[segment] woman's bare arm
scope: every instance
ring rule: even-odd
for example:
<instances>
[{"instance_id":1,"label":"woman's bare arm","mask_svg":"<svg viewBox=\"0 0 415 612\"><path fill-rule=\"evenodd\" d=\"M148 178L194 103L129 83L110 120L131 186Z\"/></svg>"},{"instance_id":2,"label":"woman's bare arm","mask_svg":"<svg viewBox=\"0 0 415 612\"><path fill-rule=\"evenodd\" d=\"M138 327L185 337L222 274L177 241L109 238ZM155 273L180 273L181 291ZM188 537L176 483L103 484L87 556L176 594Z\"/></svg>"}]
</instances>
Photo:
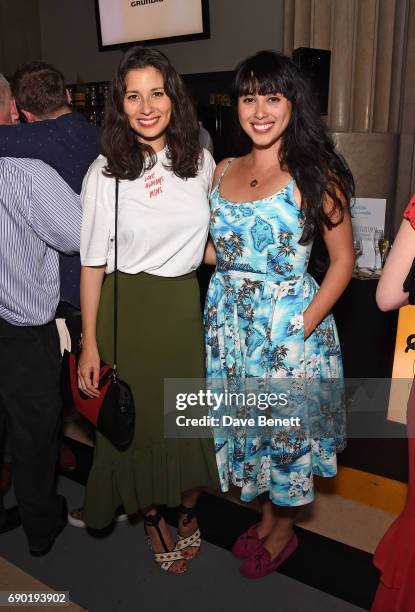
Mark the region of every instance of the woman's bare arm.
<instances>
[{"instance_id":1,"label":"woman's bare arm","mask_svg":"<svg viewBox=\"0 0 415 612\"><path fill-rule=\"evenodd\" d=\"M82 351L79 362L78 373L78 383L83 392L92 397L99 397L98 385L100 366L100 359L97 346L96 335L96 325L102 285L105 273L105 266L95 267L90 267L82 266L81 271L81 289L80 293L81 299L82 329Z\"/></svg>"},{"instance_id":2,"label":"woman's bare arm","mask_svg":"<svg viewBox=\"0 0 415 612\"><path fill-rule=\"evenodd\" d=\"M402 222L392 248L386 262L377 288L376 299L379 308L383 311L393 310L405 305L408 303L408 293L403 291L403 283L410 269L415 256L415 233L409 221L405 219Z\"/></svg>"},{"instance_id":3,"label":"woman's bare arm","mask_svg":"<svg viewBox=\"0 0 415 612\"><path fill-rule=\"evenodd\" d=\"M304 334L306 339L313 332L316 327L324 318L332 308L344 291L348 284L352 276L355 260L355 256L353 246L353 238L350 214L345 209L343 222L331 229L326 228L323 237L328 250L330 261L329 267L319 290L309 306L304 313Z\"/></svg>"},{"instance_id":4,"label":"woman's bare arm","mask_svg":"<svg viewBox=\"0 0 415 612\"><path fill-rule=\"evenodd\" d=\"M204 263L209 265L216 266L216 251L213 243L210 237L207 242L203 260ZM225 158L216 166L213 178L212 189L216 186L221 174L225 167L227 163L229 158Z\"/></svg>"},{"instance_id":5,"label":"woman's bare arm","mask_svg":"<svg viewBox=\"0 0 415 612\"><path fill-rule=\"evenodd\" d=\"M211 239L212 238L209 238L206 245L203 262L206 264L214 266L216 265L216 251L213 243Z\"/></svg>"}]
</instances>

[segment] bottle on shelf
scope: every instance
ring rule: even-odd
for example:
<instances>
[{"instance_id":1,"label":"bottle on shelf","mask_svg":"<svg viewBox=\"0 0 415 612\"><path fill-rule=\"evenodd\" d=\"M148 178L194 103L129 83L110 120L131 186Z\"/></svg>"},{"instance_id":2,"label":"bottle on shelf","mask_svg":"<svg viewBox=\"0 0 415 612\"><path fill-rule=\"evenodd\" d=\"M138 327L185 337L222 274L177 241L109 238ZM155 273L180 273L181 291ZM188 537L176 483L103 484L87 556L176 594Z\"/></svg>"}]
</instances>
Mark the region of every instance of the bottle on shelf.
<instances>
[{"instance_id":1,"label":"bottle on shelf","mask_svg":"<svg viewBox=\"0 0 415 612\"><path fill-rule=\"evenodd\" d=\"M72 106L74 104L74 100L75 88L72 86L67 86L66 89L69 99L69 104Z\"/></svg>"},{"instance_id":2,"label":"bottle on shelf","mask_svg":"<svg viewBox=\"0 0 415 612\"><path fill-rule=\"evenodd\" d=\"M88 110L90 106L90 90L89 86L86 86L85 89L85 108Z\"/></svg>"},{"instance_id":3,"label":"bottle on shelf","mask_svg":"<svg viewBox=\"0 0 415 612\"><path fill-rule=\"evenodd\" d=\"M82 112L84 111L85 107L85 92L82 86L81 85L77 85L73 87L72 102L72 106L73 106L78 110Z\"/></svg>"},{"instance_id":4,"label":"bottle on shelf","mask_svg":"<svg viewBox=\"0 0 415 612\"><path fill-rule=\"evenodd\" d=\"M109 92L109 86L108 82L94 82L85 84L78 83L77 85L70 84L67 88L71 98L71 104L75 109L83 114L88 121L97 126L103 127L105 123L105 107Z\"/></svg>"},{"instance_id":5,"label":"bottle on shelf","mask_svg":"<svg viewBox=\"0 0 415 612\"><path fill-rule=\"evenodd\" d=\"M88 118L91 123L95 125L99 124L98 123L97 104L97 93L95 85L92 85L89 89L89 109Z\"/></svg>"},{"instance_id":6,"label":"bottle on shelf","mask_svg":"<svg viewBox=\"0 0 415 612\"><path fill-rule=\"evenodd\" d=\"M109 89L108 84L104 84L102 88L102 96L101 107L99 113L99 125L102 127L106 126L105 125L105 109L109 93Z\"/></svg>"}]
</instances>

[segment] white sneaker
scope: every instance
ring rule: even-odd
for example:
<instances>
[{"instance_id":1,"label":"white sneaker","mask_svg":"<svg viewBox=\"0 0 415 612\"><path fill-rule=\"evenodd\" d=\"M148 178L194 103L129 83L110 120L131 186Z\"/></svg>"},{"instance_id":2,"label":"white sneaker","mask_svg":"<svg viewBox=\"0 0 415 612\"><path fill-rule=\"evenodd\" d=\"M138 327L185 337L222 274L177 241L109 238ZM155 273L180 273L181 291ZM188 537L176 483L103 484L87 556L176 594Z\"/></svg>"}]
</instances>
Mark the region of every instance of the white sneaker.
<instances>
[{"instance_id":1,"label":"white sneaker","mask_svg":"<svg viewBox=\"0 0 415 612\"><path fill-rule=\"evenodd\" d=\"M86 528L87 526L83 519L83 508L80 508L73 510L68 513L68 521L72 526L80 528ZM114 518L115 522L119 523L128 520L128 514L124 513L120 513L118 510Z\"/></svg>"}]
</instances>

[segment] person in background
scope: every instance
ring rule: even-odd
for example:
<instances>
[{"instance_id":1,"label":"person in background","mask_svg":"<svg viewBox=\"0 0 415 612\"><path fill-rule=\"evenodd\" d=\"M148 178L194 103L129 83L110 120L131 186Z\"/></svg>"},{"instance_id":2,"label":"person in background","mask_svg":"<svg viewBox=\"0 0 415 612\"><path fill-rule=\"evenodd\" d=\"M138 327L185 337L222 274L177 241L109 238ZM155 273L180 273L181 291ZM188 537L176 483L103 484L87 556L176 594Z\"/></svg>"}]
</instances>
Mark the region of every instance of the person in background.
<instances>
[{"instance_id":1,"label":"person in background","mask_svg":"<svg viewBox=\"0 0 415 612\"><path fill-rule=\"evenodd\" d=\"M0 156L39 159L53 167L76 193L80 193L83 179L90 165L98 155L100 150L100 129L88 123L84 117L70 106L63 75L60 71L50 64L40 61L33 61L23 65L14 73L11 84L13 95L21 112L28 123L15 126L0 126ZM68 255L63 253L59 256L60 266L60 300L55 317L64 319L71 334L72 349L76 349L80 339L81 324L80 319L80 263L79 254ZM73 469L77 463L75 457L67 446L63 444L60 455L60 469Z\"/></svg>"},{"instance_id":2,"label":"person in background","mask_svg":"<svg viewBox=\"0 0 415 612\"><path fill-rule=\"evenodd\" d=\"M204 108L200 103L197 97L193 97L192 100L197 112L199 127L199 142L201 147L208 150L213 157L214 155L214 148L213 141L211 135L208 131L203 124L205 112L204 113Z\"/></svg>"},{"instance_id":3,"label":"person in background","mask_svg":"<svg viewBox=\"0 0 415 612\"><path fill-rule=\"evenodd\" d=\"M206 149L211 153L212 157L214 153L213 141L211 136L207 129L203 125L202 121L199 120L199 140L201 147Z\"/></svg>"},{"instance_id":4,"label":"person in background","mask_svg":"<svg viewBox=\"0 0 415 612\"><path fill-rule=\"evenodd\" d=\"M0 73L0 125L10 125L18 123L19 119L19 115L16 107L16 103L14 98L11 93L10 85L6 78Z\"/></svg>"},{"instance_id":5,"label":"person in background","mask_svg":"<svg viewBox=\"0 0 415 612\"><path fill-rule=\"evenodd\" d=\"M21 112L27 120L27 124L0 127L0 156L40 159L54 168L76 193L80 193L83 179L90 165L98 155L100 150L100 129L88 123L84 117L70 106L62 73L51 65L38 60L22 65L15 73L11 81L12 93ZM60 258L61 280L61 290L60 299L62 310L75 310L79 313L80 303L79 293L80 277L80 265L79 254L69 257L64 255Z\"/></svg>"},{"instance_id":6,"label":"person in background","mask_svg":"<svg viewBox=\"0 0 415 612\"><path fill-rule=\"evenodd\" d=\"M273 572L296 549L298 542L293 529L297 507L311 502L314 498L313 473L328 477L336 475L336 455L345 445L342 359L335 323L330 310L345 289L352 275L354 258L349 202L354 190L354 181L345 161L336 151L332 138L319 115L309 86L296 65L288 58L272 51L262 51L240 63L236 71L234 88L240 125L252 145L247 155L234 159L225 159L217 166L211 198L211 242L206 250L205 263L217 264L208 289L205 316L208 384L223 380L226 388L242 390L256 380L262 385L277 385L274 381L312 379L313 401L308 402L301 427L277 428L254 435L245 430L229 436L216 437L216 456L223 491L228 491L230 481L241 488L241 499L247 503L259 496L262 512L260 522L239 537L232 552L243 561L240 570L245 577L259 578ZM320 288L307 271L311 247L316 236L322 236L327 247L330 263ZM280 388L289 393L296 387L280 382ZM338 380L332 391L323 382ZM291 399L287 410L297 410L296 402ZM307 427L310 420L316 428L312 431Z\"/></svg>"},{"instance_id":7,"label":"person in background","mask_svg":"<svg viewBox=\"0 0 415 612\"><path fill-rule=\"evenodd\" d=\"M9 83L5 77L0 73L0 125L11 125L17 123L19 119L19 117L14 98L12 97ZM2 461L0 464L0 495L5 494L11 485L12 479L12 469L6 440L7 440L5 431L0 431L0 458Z\"/></svg>"},{"instance_id":8,"label":"person in background","mask_svg":"<svg viewBox=\"0 0 415 612\"><path fill-rule=\"evenodd\" d=\"M43 557L51 548L56 538L67 523L67 510L65 498L56 494L55 487L59 437L61 425L60 370L59 339L54 317L59 298L59 252L74 253L79 251L81 211L79 198L55 170L38 160L0 158L0 368L1 374L0 397L0 429L5 421L12 455L14 490L18 506L6 510L0 495L0 534L19 526L20 519L28 539L30 554Z\"/></svg>"},{"instance_id":9,"label":"person in background","mask_svg":"<svg viewBox=\"0 0 415 612\"><path fill-rule=\"evenodd\" d=\"M381 573L380 583L372 607L372 612L413 612L415 608L415 442L415 385L412 384L407 410L407 425L409 460L409 481L405 508L386 533L377 548L374 558L374 563ZM404 290L403 285L415 258L415 194L404 212L404 218L384 267L377 289L376 300L380 310L387 311L397 309L408 304L409 293Z\"/></svg>"},{"instance_id":10,"label":"person in background","mask_svg":"<svg viewBox=\"0 0 415 612\"><path fill-rule=\"evenodd\" d=\"M119 178L118 268L119 272L118 309L119 335L117 363L120 377L130 385L135 401L135 432L130 448L121 452L97 432L93 466L87 483L84 509L71 513L93 528L104 528L113 520L117 507L122 503L128 515L143 510L145 527L154 555L162 570L180 574L187 569L186 560L198 553L201 542L195 509L200 487L218 485L212 439L170 439L164 437L164 378L204 378L203 332L196 270L203 259L209 224L208 197L215 165L210 153L199 146L197 117L182 80L165 55L155 49L134 47L125 54L111 83L102 142L104 157L99 157L90 168L82 192L83 214L81 241L81 299L83 330L83 346L78 372L80 389L92 397L99 395L97 387L101 359L111 362L113 352L114 232L115 186ZM160 505L179 506L178 513L178 536L175 542L160 511Z\"/></svg>"}]
</instances>

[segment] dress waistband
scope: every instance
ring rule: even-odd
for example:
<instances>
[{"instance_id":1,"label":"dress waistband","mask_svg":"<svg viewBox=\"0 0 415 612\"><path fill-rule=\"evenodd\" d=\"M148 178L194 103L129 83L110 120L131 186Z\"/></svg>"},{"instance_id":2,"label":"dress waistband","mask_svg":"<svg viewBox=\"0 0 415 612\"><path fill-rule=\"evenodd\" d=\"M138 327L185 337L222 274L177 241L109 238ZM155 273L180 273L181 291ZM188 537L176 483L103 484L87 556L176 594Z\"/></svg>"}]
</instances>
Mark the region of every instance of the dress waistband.
<instances>
[{"instance_id":1,"label":"dress waistband","mask_svg":"<svg viewBox=\"0 0 415 612\"><path fill-rule=\"evenodd\" d=\"M302 295L303 291L310 292L314 292L318 289L318 285L313 277L307 272L292 278L270 276L253 272L231 271L217 270L214 274L212 278L216 278L219 283L233 292L231 287L235 286L235 291L239 291L243 283L247 285L257 283L274 294L280 299L286 296Z\"/></svg>"},{"instance_id":2,"label":"dress waistband","mask_svg":"<svg viewBox=\"0 0 415 612\"><path fill-rule=\"evenodd\" d=\"M151 282L155 283L160 282L169 282L182 281L194 279L197 277L196 270L180 276L171 277L161 276L144 272L141 272L137 274L129 274L118 270L119 278L131 280L132 283L134 278L136 281ZM107 278L114 278L114 272L107 275Z\"/></svg>"},{"instance_id":3,"label":"dress waistband","mask_svg":"<svg viewBox=\"0 0 415 612\"><path fill-rule=\"evenodd\" d=\"M296 282L302 282L312 276L307 272L303 274L295 275L291 278L283 275L275 275L253 271L219 269L217 268L214 273L221 276L226 276L232 280L232 278L238 279L246 279L264 282L268 282L278 284L289 282L291 283Z\"/></svg>"}]
</instances>

